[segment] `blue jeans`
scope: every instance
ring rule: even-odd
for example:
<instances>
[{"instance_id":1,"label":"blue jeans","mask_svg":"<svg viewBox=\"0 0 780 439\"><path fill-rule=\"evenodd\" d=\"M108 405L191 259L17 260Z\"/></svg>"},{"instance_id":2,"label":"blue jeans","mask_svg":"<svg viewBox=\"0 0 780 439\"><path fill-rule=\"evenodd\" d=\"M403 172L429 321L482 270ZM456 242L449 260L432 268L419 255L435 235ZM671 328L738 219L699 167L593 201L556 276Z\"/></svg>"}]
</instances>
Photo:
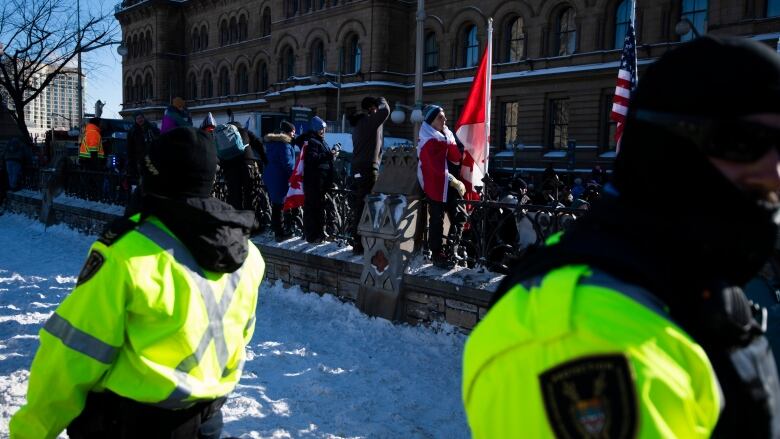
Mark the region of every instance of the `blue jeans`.
<instances>
[{"instance_id":1,"label":"blue jeans","mask_svg":"<svg viewBox=\"0 0 780 439\"><path fill-rule=\"evenodd\" d=\"M6 160L6 169L8 174L9 190L14 191L18 190L20 188L18 186L21 180L22 166L21 162L14 160Z\"/></svg>"}]
</instances>

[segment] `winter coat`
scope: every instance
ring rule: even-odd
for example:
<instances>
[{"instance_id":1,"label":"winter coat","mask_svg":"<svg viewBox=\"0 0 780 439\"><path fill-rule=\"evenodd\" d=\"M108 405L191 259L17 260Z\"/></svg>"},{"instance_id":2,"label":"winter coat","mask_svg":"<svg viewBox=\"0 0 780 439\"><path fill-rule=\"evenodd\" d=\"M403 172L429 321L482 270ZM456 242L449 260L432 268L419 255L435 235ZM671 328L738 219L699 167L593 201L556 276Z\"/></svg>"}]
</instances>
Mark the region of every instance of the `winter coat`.
<instances>
[{"instance_id":1,"label":"winter coat","mask_svg":"<svg viewBox=\"0 0 780 439\"><path fill-rule=\"evenodd\" d=\"M384 98L380 98L378 109L375 113L356 118L352 134L353 152L352 166L353 172L369 172L371 169L378 170L382 153L383 139L383 125L388 118L390 113L389 106Z\"/></svg>"},{"instance_id":2,"label":"winter coat","mask_svg":"<svg viewBox=\"0 0 780 439\"><path fill-rule=\"evenodd\" d=\"M191 117L187 110L180 110L171 104L166 110L162 120L161 133L164 133L178 127L192 127L193 125Z\"/></svg>"},{"instance_id":3,"label":"winter coat","mask_svg":"<svg viewBox=\"0 0 780 439\"><path fill-rule=\"evenodd\" d=\"M328 186L333 179L334 169L334 161L335 159L331 150L324 138L320 137L312 132L308 138L308 144L304 159L304 192L306 189L307 182Z\"/></svg>"},{"instance_id":4,"label":"winter coat","mask_svg":"<svg viewBox=\"0 0 780 439\"><path fill-rule=\"evenodd\" d=\"M439 132L426 122L421 125L418 147L418 180L428 198L433 201L442 202L446 201L449 182L448 160L451 164L459 165L461 161L461 155L451 131L445 127L444 132Z\"/></svg>"},{"instance_id":5,"label":"winter coat","mask_svg":"<svg viewBox=\"0 0 780 439\"><path fill-rule=\"evenodd\" d=\"M283 133L281 134L267 134L264 139L267 159L267 164L263 176L263 180L272 203L277 204L282 204L287 193L288 189L289 179L295 164L295 155L293 146L291 144L293 139L288 135Z\"/></svg>"},{"instance_id":6,"label":"winter coat","mask_svg":"<svg viewBox=\"0 0 780 439\"><path fill-rule=\"evenodd\" d=\"M134 124L128 133L127 141L128 161L128 174L133 175L140 175L140 166L149 146L160 134L160 130L153 124L145 120L142 125Z\"/></svg>"},{"instance_id":7,"label":"winter coat","mask_svg":"<svg viewBox=\"0 0 780 439\"><path fill-rule=\"evenodd\" d=\"M264 166L268 164L268 159L264 144L254 133L249 130L245 130L249 140L248 145L250 146L244 149L244 156L245 160L256 161L261 170L262 170Z\"/></svg>"}]
</instances>

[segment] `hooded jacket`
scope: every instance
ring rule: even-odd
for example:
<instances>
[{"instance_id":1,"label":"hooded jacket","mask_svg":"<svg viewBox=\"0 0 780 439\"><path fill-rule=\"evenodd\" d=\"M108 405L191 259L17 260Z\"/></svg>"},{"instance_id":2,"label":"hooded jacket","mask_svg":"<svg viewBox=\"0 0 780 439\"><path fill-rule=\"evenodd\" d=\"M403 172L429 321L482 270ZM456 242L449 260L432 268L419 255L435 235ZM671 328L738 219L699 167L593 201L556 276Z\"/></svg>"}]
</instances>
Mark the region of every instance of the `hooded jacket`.
<instances>
[{"instance_id":1,"label":"hooded jacket","mask_svg":"<svg viewBox=\"0 0 780 439\"><path fill-rule=\"evenodd\" d=\"M461 154L456 144L454 137L449 129L445 127L444 133L438 131L425 121L420 128L418 148L418 180L428 198L433 201L440 202L446 201L447 197L449 172L448 168L449 164L459 165L461 160Z\"/></svg>"},{"instance_id":2,"label":"hooded jacket","mask_svg":"<svg viewBox=\"0 0 780 439\"><path fill-rule=\"evenodd\" d=\"M371 170L378 170L382 153L383 141L383 125L388 118L390 114L389 106L384 98L379 98L378 110L372 114L362 114L351 120L354 127L352 133L353 153L352 166L353 172L367 172Z\"/></svg>"},{"instance_id":3,"label":"hooded jacket","mask_svg":"<svg viewBox=\"0 0 780 439\"><path fill-rule=\"evenodd\" d=\"M289 180L295 163L295 154L292 144L292 138L288 135L284 133L278 134L270 133L264 138L268 163L263 175L263 179L272 203L277 204L282 204L287 193Z\"/></svg>"}]
</instances>

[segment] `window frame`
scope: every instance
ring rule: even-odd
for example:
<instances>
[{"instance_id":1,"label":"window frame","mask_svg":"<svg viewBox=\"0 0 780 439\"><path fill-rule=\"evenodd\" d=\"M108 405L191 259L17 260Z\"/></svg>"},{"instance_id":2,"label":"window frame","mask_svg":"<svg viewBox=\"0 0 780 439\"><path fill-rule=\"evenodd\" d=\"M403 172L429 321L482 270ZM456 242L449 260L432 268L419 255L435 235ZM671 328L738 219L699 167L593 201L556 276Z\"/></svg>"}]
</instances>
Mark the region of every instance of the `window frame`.
<instances>
[{"instance_id":1,"label":"window frame","mask_svg":"<svg viewBox=\"0 0 780 439\"><path fill-rule=\"evenodd\" d=\"M519 117L519 100L513 100L511 101L505 101L501 102L501 127L500 125L501 140L500 149L504 150L508 149L508 143L513 142L519 137L518 131ZM509 111L508 113L508 106L514 106L514 124L510 125L508 122ZM511 128L514 134L514 137L510 139L507 138L507 130Z\"/></svg>"},{"instance_id":2,"label":"window frame","mask_svg":"<svg viewBox=\"0 0 780 439\"><path fill-rule=\"evenodd\" d=\"M613 49L622 49L626 34L627 34L628 28L631 22L631 2L634 0L622 0L615 6L615 19ZM624 8L624 17L621 16L621 8ZM621 21L623 17L626 20Z\"/></svg>"},{"instance_id":3,"label":"window frame","mask_svg":"<svg viewBox=\"0 0 780 439\"><path fill-rule=\"evenodd\" d=\"M569 107L570 101L568 97L557 97L548 99L548 122L547 149L552 150L567 150L568 134L568 130L570 119L570 109ZM562 113L557 104L562 104L560 109L565 109L565 121L561 121L559 117ZM561 127L559 135L557 132L559 127ZM562 139L557 144L556 139Z\"/></svg>"},{"instance_id":4,"label":"window frame","mask_svg":"<svg viewBox=\"0 0 780 439\"><path fill-rule=\"evenodd\" d=\"M703 35L707 32L708 22L709 0L680 0L680 20L687 18L695 27L698 32ZM693 30L692 30L686 34L680 36L680 42L691 41L694 37ZM704 9L696 9L700 1L704 3ZM686 3L692 3L692 9L686 11Z\"/></svg>"},{"instance_id":5,"label":"window frame","mask_svg":"<svg viewBox=\"0 0 780 439\"><path fill-rule=\"evenodd\" d=\"M475 24L468 24L464 29L462 36L462 54L463 58L462 67L468 68L476 66L479 62L479 51L478 28ZM473 64L469 62L473 60Z\"/></svg>"},{"instance_id":6,"label":"window frame","mask_svg":"<svg viewBox=\"0 0 780 439\"><path fill-rule=\"evenodd\" d=\"M526 37L524 19L522 16L517 16L510 19L505 27L505 42L506 46L505 51L505 62L517 62L522 60L525 58L526 48ZM513 43L520 41L520 55L515 59L512 58L513 48ZM516 39L513 31L515 26L520 21L520 37Z\"/></svg>"},{"instance_id":7,"label":"window frame","mask_svg":"<svg viewBox=\"0 0 780 439\"><path fill-rule=\"evenodd\" d=\"M439 46L435 31L430 31L425 35L424 44L424 72L430 72L439 70ZM432 45L428 43L432 41Z\"/></svg>"},{"instance_id":8,"label":"window frame","mask_svg":"<svg viewBox=\"0 0 780 439\"><path fill-rule=\"evenodd\" d=\"M555 38L556 40L554 56L569 56L577 52L577 24L576 22L577 14L573 6L567 6L558 13L555 23ZM565 16L570 13L571 16L567 21ZM569 21L571 20L572 28L568 28ZM568 26L564 30L564 24ZM564 40L567 43L564 45Z\"/></svg>"}]
</instances>

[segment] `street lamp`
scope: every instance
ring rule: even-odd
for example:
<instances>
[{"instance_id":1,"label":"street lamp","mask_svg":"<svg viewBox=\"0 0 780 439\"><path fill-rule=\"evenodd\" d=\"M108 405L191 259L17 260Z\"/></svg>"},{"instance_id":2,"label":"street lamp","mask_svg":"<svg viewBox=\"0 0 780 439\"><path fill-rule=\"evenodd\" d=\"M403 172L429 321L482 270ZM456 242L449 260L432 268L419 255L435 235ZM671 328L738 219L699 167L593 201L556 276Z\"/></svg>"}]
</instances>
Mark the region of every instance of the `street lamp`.
<instances>
[{"instance_id":1,"label":"street lamp","mask_svg":"<svg viewBox=\"0 0 780 439\"><path fill-rule=\"evenodd\" d=\"M693 32L695 38L699 38L701 36L694 24L690 19L683 17L675 26L675 33L681 37L689 33L689 32Z\"/></svg>"},{"instance_id":2,"label":"street lamp","mask_svg":"<svg viewBox=\"0 0 780 439\"><path fill-rule=\"evenodd\" d=\"M422 123L424 119L421 108L418 105L412 106L405 105L398 102L396 102L395 107L390 116L392 121L397 124L403 123L405 119L405 113L403 109L411 110L410 121L417 126Z\"/></svg>"}]
</instances>

